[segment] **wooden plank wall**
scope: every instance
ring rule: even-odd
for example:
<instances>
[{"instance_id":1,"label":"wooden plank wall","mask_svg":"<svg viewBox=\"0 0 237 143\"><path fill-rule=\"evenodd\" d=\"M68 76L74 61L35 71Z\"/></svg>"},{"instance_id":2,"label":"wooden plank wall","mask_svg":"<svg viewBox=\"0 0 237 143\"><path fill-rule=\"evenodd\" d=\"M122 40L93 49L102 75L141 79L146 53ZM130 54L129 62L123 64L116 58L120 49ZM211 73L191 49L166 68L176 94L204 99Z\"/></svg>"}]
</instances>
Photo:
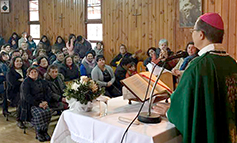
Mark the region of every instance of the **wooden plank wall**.
<instances>
[{"instance_id":1,"label":"wooden plank wall","mask_svg":"<svg viewBox=\"0 0 237 143\"><path fill-rule=\"evenodd\" d=\"M184 48L187 42L192 40L189 30L191 28L181 28L179 25L178 12L179 4L179 0L103 0L102 3L103 39L105 47L105 55L108 62L119 52L119 46L122 42L127 46L129 51L133 52L139 49L143 49L143 52L140 59L147 57L145 53L148 48L152 46L158 46L158 41L162 38L166 38L169 42L169 46L172 50L177 51ZM50 39L51 43L55 43L56 36L60 35L66 39L67 39L69 34L72 33L85 36L85 20L84 16L85 14L85 0L40 0L40 13L41 35L46 34ZM203 12L218 12L223 17L225 25L225 30L224 45L231 56L237 59L236 48L237 50L237 27L236 29L237 21L236 8L237 4L236 0L203 0ZM13 32L17 32L19 34L24 31L29 32L28 17L28 0L10 0L11 12L8 14L0 14L0 34L7 40ZM140 16L137 16L137 28L136 25L136 17L132 15L137 11ZM63 14L64 20L60 21L61 12Z\"/></svg>"},{"instance_id":2,"label":"wooden plank wall","mask_svg":"<svg viewBox=\"0 0 237 143\"><path fill-rule=\"evenodd\" d=\"M65 39L65 43L66 42L70 34L72 33L76 35L81 35L85 36L85 15L84 17L85 11L85 0L40 0L40 5L39 3L40 9L40 19L41 29L40 31L42 35L46 35L50 40L51 44L54 44L57 36L61 36ZM61 17L62 15L62 20L58 17Z\"/></svg>"},{"instance_id":3,"label":"wooden plank wall","mask_svg":"<svg viewBox=\"0 0 237 143\"><path fill-rule=\"evenodd\" d=\"M103 0L103 18L102 20L104 24L103 27L103 35L106 57L107 61L110 61L113 57L119 53L119 45L123 43L126 45L129 52L134 52L138 50L138 49L142 49L141 59L146 57L146 52L148 48L152 46L157 47L158 43L161 38L165 38L169 41L169 45L172 49L175 41L173 38L174 33L175 5L175 0L114 0ZM141 15L137 17L137 28L136 25L136 16L132 16L136 13Z\"/></svg>"},{"instance_id":4,"label":"wooden plank wall","mask_svg":"<svg viewBox=\"0 0 237 143\"><path fill-rule=\"evenodd\" d=\"M11 36L13 32L17 32L19 35L20 36L23 31L27 31L28 33L28 0L10 0L10 13L1 13L0 16L0 36L1 34L4 38L4 39L8 40L10 36Z\"/></svg>"}]
</instances>

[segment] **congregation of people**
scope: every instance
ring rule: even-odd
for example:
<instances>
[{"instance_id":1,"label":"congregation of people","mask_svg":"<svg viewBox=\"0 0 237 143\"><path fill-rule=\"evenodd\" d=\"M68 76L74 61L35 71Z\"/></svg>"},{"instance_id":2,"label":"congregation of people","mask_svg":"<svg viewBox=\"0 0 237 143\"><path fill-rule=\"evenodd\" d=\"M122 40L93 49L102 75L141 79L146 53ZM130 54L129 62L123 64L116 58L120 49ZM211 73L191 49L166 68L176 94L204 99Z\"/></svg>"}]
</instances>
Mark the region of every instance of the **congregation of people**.
<instances>
[{"instance_id":1,"label":"congregation of people","mask_svg":"<svg viewBox=\"0 0 237 143\"><path fill-rule=\"evenodd\" d=\"M66 86L65 83L80 78L80 76L86 76L93 79L101 87L105 87L105 95L114 98L122 95L122 85L121 80L129 77L137 73L137 64L139 61L138 51L133 54L128 52L126 45L122 44L119 47L119 52L117 56L113 58L109 65L106 64L106 60L104 56L104 51L103 42L97 42L95 47L92 48L91 43L80 35L76 37L74 34L70 34L67 42L60 36L57 37L55 43L50 42L46 35L43 35L38 44L35 43L31 35L29 35L25 32L23 32L20 38L17 33L14 32L7 42L1 37L0 42L1 51L0 52L0 93L3 100L2 109L3 107L3 115L6 117L11 114L8 110L9 106L17 108L17 116L16 114L17 125L22 129L26 128L25 123L29 122L34 126L36 133L36 138L40 141L49 141L51 136L47 133L50 120L52 115L60 115L64 109L68 109L66 99L63 95ZM196 57L199 50L195 47L193 42L189 42L184 50L186 56L182 58L169 61L165 66L166 69L172 71L173 75L178 79L182 76L183 71L188 67L190 62ZM145 66L152 62L161 66L168 57L176 54L168 46L168 41L165 39L161 39L158 48L152 47L147 50L147 54L148 58L144 60L143 65ZM179 81L174 80L174 84Z\"/></svg>"}]
</instances>

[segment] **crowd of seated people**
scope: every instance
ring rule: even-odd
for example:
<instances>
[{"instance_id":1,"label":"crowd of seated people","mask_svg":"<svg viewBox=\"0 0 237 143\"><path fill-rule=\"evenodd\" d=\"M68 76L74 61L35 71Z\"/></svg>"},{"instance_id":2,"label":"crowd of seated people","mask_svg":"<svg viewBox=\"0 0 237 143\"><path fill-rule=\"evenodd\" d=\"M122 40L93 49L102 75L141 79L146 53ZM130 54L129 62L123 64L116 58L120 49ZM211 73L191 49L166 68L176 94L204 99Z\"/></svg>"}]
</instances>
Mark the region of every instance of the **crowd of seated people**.
<instances>
[{"instance_id":1,"label":"crowd of seated people","mask_svg":"<svg viewBox=\"0 0 237 143\"><path fill-rule=\"evenodd\" d=\"M88 41L80 35L76 37L74 34L70 34L67 42L66 43L62 36L57 36L55 43L52 46L50 41L46 35L43 35L39 43L36 45L33 38L24 31L21 38L14 32L6 43L1 36L0 65L0 94L3 99L3 115L7 116L11 114L8 110L8 106L12 106L17 108L17 118L19 128L25 128L24 122L32 122L35 128L36 136L39 141L47 141L51 137L47 134L48 126L51 116L56 114L59 115L64 110L68 108L65 97L63 95L65 87L65 83L75 79L79 79L81 75L90 77L97 82L100 87L105 87L105 95L111 97L122 96L122 87L121 80L122 80L136 74L136 65L138 62L138 55L127 52L127 48L123 43L119 47L119 54L110 62L110 66L105 64L104 49L102 42L97 42L95 47L93 49L89 41ZM147 50L148 58L144 61L144 65L153 62L159 65L163 64L167 57L171 56L174 52L168 47L168 41L164 39L160 40L158 48L152 47ZM181 72L187 68L190 61L196 57L196 52L191 43L189 43L186 49L189 56L180 60L177 66L170 61L165 68L172 70L175 76L180 76L179 72ZM6 83L6 87L4 87L4 82Z\"/></svg>"},{"instance_id":2,"label":"crowd of seated people","mask_svg":"<svg viewBox=\"0 0 237 143\"><path fill-rule=\"evenodd\" d=\"M17 126L22 129L26 128L25 123L27 122L31 122L35 128L36 134L36 138L40 141L46 141L50 140L50 136L47 133L49 121L52 115L60 115L62 111L68 108L65 97L63 95L65 87L65 82L80 78L80 66L83 65L86 76L90 76L92 69L96 66L95 53L91 48L91 46L89 42L81 36L76 37L74 34L70 34L69 38L70 40L66 43L64 39L60 36L57 37L55 42L52 46L50 41L46 35L43 35L37 45L31 35L28 35L27 32L23 32L21 38L14 32L7 42L1 37L0 64L0 94L3 101L2 106L4 116L8 116L11 114L8 110L8 106L16 107L16 113ZM90 60L89 56L92 56L92 61ZM79 49L82 47L83 50Z\"/></svg>"}]
</instances>

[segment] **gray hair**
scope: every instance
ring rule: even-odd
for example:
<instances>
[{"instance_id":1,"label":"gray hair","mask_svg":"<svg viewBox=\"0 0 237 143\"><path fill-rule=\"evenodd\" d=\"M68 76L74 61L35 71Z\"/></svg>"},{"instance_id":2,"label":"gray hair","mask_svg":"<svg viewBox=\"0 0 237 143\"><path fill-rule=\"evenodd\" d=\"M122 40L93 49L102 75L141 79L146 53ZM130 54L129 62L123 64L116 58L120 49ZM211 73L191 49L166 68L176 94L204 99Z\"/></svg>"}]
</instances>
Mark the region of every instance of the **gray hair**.
<instances>
[{"instance_id":1,"label":"gray hair","mask_svg":"<svg viewBox=\"0 0 237 143\"><path fill-rule=\"evenodd\" d=\"M168 41L166 39L162 39L159 41L159 45L163 45L161 44L166 43L167 47L168 45Z\"/></svg>"}]
</instances>

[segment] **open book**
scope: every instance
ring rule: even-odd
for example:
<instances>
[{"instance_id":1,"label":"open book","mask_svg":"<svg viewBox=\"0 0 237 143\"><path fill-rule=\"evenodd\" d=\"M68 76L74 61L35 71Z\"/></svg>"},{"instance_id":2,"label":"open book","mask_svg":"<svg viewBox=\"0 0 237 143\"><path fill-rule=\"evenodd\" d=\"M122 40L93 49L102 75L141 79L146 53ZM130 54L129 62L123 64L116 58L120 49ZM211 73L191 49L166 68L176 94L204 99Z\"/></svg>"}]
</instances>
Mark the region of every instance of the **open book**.
<instances>
[{"instance_id":1,"label":"open book","mask_svg":"<svg viewBox=\"0 0 237 143\"><path fill-rule=\"evenodd\" d=\"M134 75L121 81L124 86L135 96L142 102L149 99L151 91L156 79L156 76L152 75L151 82L150 86L149 87L147 98L145 100L145 96L148 85L149 80L150 76L150 72L142 72L138 74L136 74ZM160 79L157 84L155 89L153 95L157 95L166 93L168 94L172 94L173 90L173 83L172 74L171 74L169 72L162 74L162 75Z\"/></svg>"}]
</instances>

